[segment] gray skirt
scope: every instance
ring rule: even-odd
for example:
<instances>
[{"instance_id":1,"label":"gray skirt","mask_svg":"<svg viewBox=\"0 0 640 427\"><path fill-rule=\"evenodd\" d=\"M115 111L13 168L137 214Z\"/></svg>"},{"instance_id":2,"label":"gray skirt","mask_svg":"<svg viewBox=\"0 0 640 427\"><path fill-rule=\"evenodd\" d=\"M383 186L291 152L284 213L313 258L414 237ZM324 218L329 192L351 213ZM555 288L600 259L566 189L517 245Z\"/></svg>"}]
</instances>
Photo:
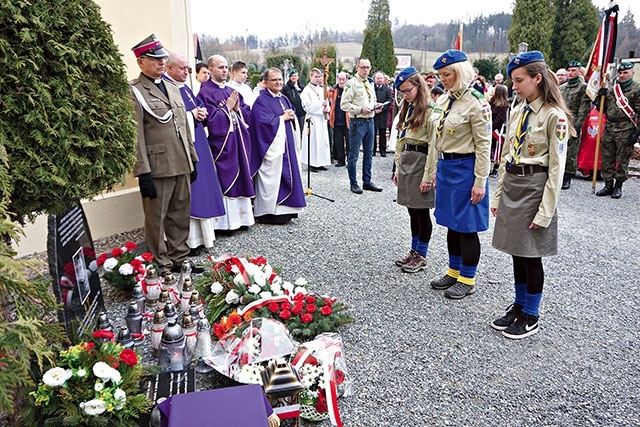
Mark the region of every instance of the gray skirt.
<instances>
[{"instance_id":1,"label":"gray skirt","mask_svg":"<svg viewBox=\"0 0 640 427\"><path fill-rule=\"evenodd\" d=\"M537 173L527 176L519 176L502 171L505 175L503 183L501 197L495 222L492 246L501 251L511 255L534 258L553 255L557 255L557 212L555 212L548 228L528 229L537 212L542 199L543 191L548 178L547 173Z\"/></svg>"},{"instance_id":2,"label":"gray skirt","mask_svg":"<svg viewBox=\"0 0 640 427\"><path fill-rule=\"evenodd\" d=\"M402 151L400 155L399 166L396 171L398 180L398 188L397 203L408 208L421 209L433 208L435 205L435 190L433 189L425 193L421 193L419 187L424 174L427 154L415 151Z\"/></svg>"}]
</instances>

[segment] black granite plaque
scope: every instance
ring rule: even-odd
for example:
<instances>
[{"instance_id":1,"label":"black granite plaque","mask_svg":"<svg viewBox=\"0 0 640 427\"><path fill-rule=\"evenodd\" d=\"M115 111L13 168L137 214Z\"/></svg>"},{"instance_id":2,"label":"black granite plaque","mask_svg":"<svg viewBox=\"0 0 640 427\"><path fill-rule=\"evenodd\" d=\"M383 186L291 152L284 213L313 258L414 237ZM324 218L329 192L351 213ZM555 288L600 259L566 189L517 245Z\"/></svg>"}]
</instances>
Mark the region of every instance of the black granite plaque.
<instances>
[{"instance_id":1,"label":"black granite plaque","mask_svg":"<svg viewBox=\"0 0 640 427\"><path fill-rule=\"evenodd\" d=\"M87 219L79 202L62 215L50 215L48 223L48 240L47 244L49 269L53 284L53 289L58 301L63 307L59 314L60 320L64 325L68 335L91 335L91 329L99 312L105 309L96 260L94 246Z\"/></svg>"}]
</instances>

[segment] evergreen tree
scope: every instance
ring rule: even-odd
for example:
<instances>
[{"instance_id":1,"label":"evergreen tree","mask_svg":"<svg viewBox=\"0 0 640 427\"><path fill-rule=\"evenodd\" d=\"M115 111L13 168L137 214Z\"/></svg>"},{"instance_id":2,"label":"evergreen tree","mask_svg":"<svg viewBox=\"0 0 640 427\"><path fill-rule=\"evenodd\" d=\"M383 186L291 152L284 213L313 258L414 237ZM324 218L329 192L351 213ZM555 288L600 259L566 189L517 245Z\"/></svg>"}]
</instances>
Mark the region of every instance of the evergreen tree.
<instances>
[{"instance_id":1,"label":"evergreen tree","mask_svg":"<svg viewBox=\"0 0 640 427\"><path fill-rule=\"evenodd\" d=\"M11 195L8 210L21 219L43 212L58 213L64 211L69 203L98 195L123 180L135 161L136 129L128 85L121 56L114 43L109 26L102 20L99 7L91 0L3 0L0 4L0 98L2 105L0 120L0 144L6 148L11 180Z\"/></svg>"},{"instance_id":2,"label":"evergreen tree","mask_svg":"<svg viewBox=\"0 0 640 427\"><path fill-rule=\"evenodd\" d=\"M390 9L388 0L372 0L368 13L367 26L364 32L364 38L360 57L365 57L370 59L372 66L372 70L379 70L389 75L393 75L397 62L394 52L394 47L389 16Z\"/></svg>"},{"instance_id":3,"label":"evergreen tree","mask_svg":"<svg viewBox=\"0 0 640 427\"><path fill-rule=\"evenodd\" d=\"M508 33L509 47L511 52L518 52L518 43L527 42L529 50L540 50L546 58L550 58L551 50L551 40L555 18L555 13L552 4L549 0L516 0L511 23L511 27Z\"/></svg>"},{"instance_id":4,"label":"evergreen tree","mask_svg":"<svg viewBox=\"0 0 640 427\"><path fill-rule=\"evenodd\" d=\"M556 14L555 26L552 38L552 53L547 64L554 70L566 66L568 61L577 60L584 64L588 62L591 49L596 38L599 26L599 12L590 0L557 0L555 4Z\"/></svg>"},{"instance_id":5,"label":"evergreen tree","mask_svg":"<svg viewBox=\"0 0 640 427\"><path fill-rule=\"evenodd\" d=\"M640 52L638 52L638 41L640 38L640 30L636 27L635 18L629 7L623 18L619 22L618 34L616 52L616 57L625 58L633 56L637 57Z\"/></svg>"}]
</instances>

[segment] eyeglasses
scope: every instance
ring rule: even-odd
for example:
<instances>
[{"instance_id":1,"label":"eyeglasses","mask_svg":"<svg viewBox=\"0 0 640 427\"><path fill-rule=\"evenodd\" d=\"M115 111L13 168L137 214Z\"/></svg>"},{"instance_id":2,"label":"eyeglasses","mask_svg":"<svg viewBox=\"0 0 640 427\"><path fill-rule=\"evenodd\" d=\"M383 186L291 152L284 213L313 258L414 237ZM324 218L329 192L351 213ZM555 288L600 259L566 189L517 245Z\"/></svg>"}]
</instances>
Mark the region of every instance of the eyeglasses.
<instances>
[{"instance_id":1,"label":"eyeglasses","mask_svg":"<svg viewBox=\"0 0 640 427\"><path fill-rule=\"evenodd\" d=\"M418 87L414 85L410 87L412 88L403 90L399 89L398 90L401 94L406 95L410 93L415 87Z\"/></svg>"},{"instance_id":2,"label":"eyeglasses","mask_svg":"<svg viewBox=\"0 0 640 427\"><path fill-rule=\"evenodd\" d=\"M275 82L283 82L283 79L281 78L275 78L273 79L269 79L266 81Z\"/></svg>"},{"instance_id":3,"label":"eyeglasses","mask_svg":"<svg viewBox=\"0 0 640 427\"><path fill-rule=\"evenodd\" d=\"M371 69L371 66L358 66L358 68L367 69Z\"/></svg>"}]
</instances>

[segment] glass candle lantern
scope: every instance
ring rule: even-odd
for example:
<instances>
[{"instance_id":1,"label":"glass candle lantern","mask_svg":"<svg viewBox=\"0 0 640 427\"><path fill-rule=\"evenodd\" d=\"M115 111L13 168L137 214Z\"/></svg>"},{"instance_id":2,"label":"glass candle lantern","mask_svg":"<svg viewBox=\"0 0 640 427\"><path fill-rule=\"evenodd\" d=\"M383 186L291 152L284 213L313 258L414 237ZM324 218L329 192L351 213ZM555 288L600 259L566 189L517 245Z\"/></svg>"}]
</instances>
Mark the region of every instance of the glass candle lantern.
<instances>
[{"instance_id":1,"label":"glass candle lantern","mask_svg":"<svg viewBox=\"0 0 640 427\"><path fill-rule=\"evenodd\" d=\"M132 299L136 301L139 310L141 314L146 312L146 300L141 283L137 282L134 286L132 290Z\"/></svg>"},{"instance_id":2,"label":"glass candle lantern","mask_svg":"<svg viewBox=\"0 0 640 427\"><path fill-rule=\"evenodd\" d=\"M191 295L195 289L194 285L190 277L186 277L184 281L183 286L181 292L181 308L183 312L189 312L189 307L190 299Z\"/></svg>"},{"instance_id":3,"label":"glass candle lantern","mask_svg":"<svg viewBox=\"0 0 640 427\"><path fill-rule=\"evenodd\" d=\"M186 346L189 352L189 354L193 356L195 352L197 340L197 327L190 314L183 314L182 319L182 325L183 331L185 335Z\"/></svg>"},{"instance_id":4,"label":"glass candle lantern","mask_svg":"<svg viewBox=\"0 0 640 427\"><path fill-rule=\"evenodd\" d=\"M142 341L143 337L142 330L142 324L143 316L139 310L137 302L135 300L131 300L128 307L127 313L125 317L125 321L129 330L131 337L134 341L138 342Z\"/></svg>"},{"instance_id":5,"label":"glass candle lantern","mask_svg":"<svg viewBox=\"0 0 640 427\"><path fill-rule=\"evenodd\" d=\"M167 325L163 332L159 352L159 361L164 371L179 372L188 368L190 360L190 355L186 346L185 337L182 327L174 321Z\"/></svg>"},{"instance_id":6,"label":"glass candle lantern","mask_svg":"<svg viewBox=\"0 0 640 427\"><path fill-rule=\"evenodd\" d=\"M204 361L205 359L211 357L213 354L213 344L211 334L211 328L207 318L202 318L197 321L197 339L195 353L195 359L196 363L195 370L199 373L205 373L210 372L214 369Z\"/></svg>"},{"instance_id":7,"label":"glass candle lantern","mask_svg":"<svg viewBox=\"0 0 640 427\"><path fill-rule=\"evenodd\" d=\"M154 350L159 350L161 342L163 332L168 323L166 317L164 313L164 309L158 308L155 312L153 318L151 333L151 343Z\"/></svg>"},{"instance_id":8,"label":"glass candle lantern","mask_svg":"<svg viewBox=\"0 0 640 427\"><path fill-rule=\"evenodd\" d=\"M118 334L117 338L117 342L122 346L125 348L133 349L134 345L134 343L129 332L128 328L124 326L122 326Z\"/></svg>"}]
</instances>

